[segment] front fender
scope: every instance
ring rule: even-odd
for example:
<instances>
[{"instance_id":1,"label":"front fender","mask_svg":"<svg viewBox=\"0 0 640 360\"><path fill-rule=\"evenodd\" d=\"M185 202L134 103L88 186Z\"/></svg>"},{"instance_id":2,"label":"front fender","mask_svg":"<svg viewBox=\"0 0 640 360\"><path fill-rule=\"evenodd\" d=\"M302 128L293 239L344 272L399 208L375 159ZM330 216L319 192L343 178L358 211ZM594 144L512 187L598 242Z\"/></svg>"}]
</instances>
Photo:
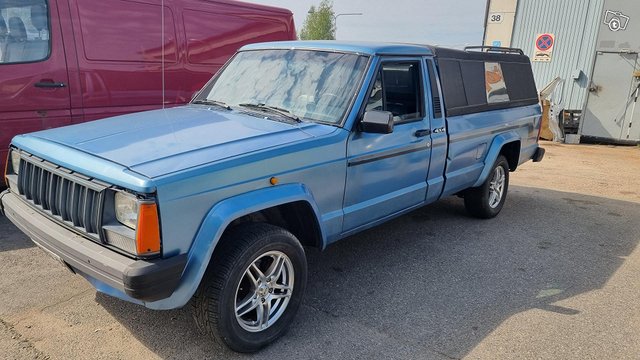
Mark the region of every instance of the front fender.
<instances>
[{"instance_id":1,"label":"front fender","mask_svg":"<svg viewBox=\"0 0 640 360\"><path fill-rule=\"evenodd\" d=\"M489 175L492 168L504 145L510 143L515 142L521 140L519 135L514 131L503 133L498 135L494 138L485 158L483 170L480 175L476 182L471 187L477 187L483 184L486 180Z\"/></svg>"},{"instance_id":2,"label":"front fender","mask_svg":"<svg viewBox=\"0 0 640 360\"><path fill-rule=\"evenodd\" d=\"M187 263L178 287L169 298L144 304L147 308L162 310L182 307L189 301L197 289L203 277L216 246L228 225L234 220L248 214L279 205L299 201L307 201L311 206L317 219L320 219L318 210L313 197L309 190L302 184L285 184L261 189L223 200L212 207L203 221L197 233L188 255ZM320 221L318 221L323 241L323 247L326 242L325 232Z\"/></svg>"}]
</instances>

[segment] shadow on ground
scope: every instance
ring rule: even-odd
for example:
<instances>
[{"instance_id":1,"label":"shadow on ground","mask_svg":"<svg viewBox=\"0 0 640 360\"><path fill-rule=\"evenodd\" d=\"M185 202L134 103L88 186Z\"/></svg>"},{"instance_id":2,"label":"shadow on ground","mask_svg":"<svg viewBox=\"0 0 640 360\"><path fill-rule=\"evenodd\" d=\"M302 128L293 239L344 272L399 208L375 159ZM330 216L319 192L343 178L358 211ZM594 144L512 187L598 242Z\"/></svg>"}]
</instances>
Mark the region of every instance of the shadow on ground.
<instances>
[{"instance_id":1,"label":"shadow on ground","mask_svg":"<svg viewBox=\"0 0 640 360\"><path fill-rule=\"evenodd\" d=\"M4 216L0 215L0 252L17 250L27 248L34 247L35 245L31 240L18 231L16 231L14 225Z\"/></svg>"},{"instance_id":2,"label":"shadow on ground","mask_svg":"<svg viewBox=\"0 0 640 360\"><path fill-rule=\"evenodd\" d=\"M556 306L554 302L602 287L637 245L638 239L633 223L640 217L638 204L570 193L514 186L510 190L508 201L500 216L491 220L478 220L466 217L461 200L456 198L447 199L418 210L329 247L324 253L309 251L309 284L304 303L289 333L281 340L254 356L264 358L286 354L288 358L364 358L373 356L387 358L461 358L511 315L534 308L570 316L579 314L580 310ZM164 312L156 312L98 294L96 300L136 336L143 344L163 358L233 358L246 356L233 353L198 334L191 322L189 309Z\"/></svg>"}]
</instances>

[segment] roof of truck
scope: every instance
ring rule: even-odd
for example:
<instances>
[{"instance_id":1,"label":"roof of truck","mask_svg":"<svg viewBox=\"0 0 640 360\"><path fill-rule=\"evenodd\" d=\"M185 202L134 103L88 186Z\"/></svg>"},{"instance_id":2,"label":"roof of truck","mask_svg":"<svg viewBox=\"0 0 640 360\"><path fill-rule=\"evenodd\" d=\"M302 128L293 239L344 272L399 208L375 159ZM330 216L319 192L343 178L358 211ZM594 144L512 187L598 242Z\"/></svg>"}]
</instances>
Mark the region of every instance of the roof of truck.
<instances>
[{"instance_id":1,"label":"roof of truck","mask_svg":"<svg viewBox=\"0 0 640 360\"><path fill-rule=\"evenodd\" d=\"M243 46L240 50L277 49L308 49L358 53L370 55L417 55L424 56L433 55L432 47L424 45L397 43L363 42L354 42L327 40L320 40L318 41L291 41L271 42L252 44Z\"/></svg>"},{"instance_id":2,"label":"roof of truck","mask_svg":"<svg viewBox=\"0 0 640 360\"><path fill-rule=\"evenodd\" d=\"M487 60L521 62L528 63L529 61L528 56L512 53L484 52L459 50L420 44L373 42L357 42L326 40L319 41L288 41L270 42L251 44L243 46L240 50L289 49L302 49L347 52L370 55L395 55L418 56L435 56L441 58L446 58L472 60Z\"/></svg>"}]
</instances>

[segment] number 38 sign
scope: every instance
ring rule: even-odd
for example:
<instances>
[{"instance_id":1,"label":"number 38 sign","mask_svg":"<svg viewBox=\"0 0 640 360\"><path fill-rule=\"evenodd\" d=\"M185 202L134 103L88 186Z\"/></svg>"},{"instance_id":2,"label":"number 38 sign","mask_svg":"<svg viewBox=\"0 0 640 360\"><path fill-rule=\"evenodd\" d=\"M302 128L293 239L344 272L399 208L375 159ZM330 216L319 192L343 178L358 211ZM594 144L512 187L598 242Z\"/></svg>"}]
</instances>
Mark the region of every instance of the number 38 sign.
<instances>
[{"instance_id":1,"label":"number 38 sign","mask_svg":"<svg viewBox=\"0 0 640 360\"><path fill-rule=\"evenodd\" d=\"M488 22L493 24L502 23L504 16L502 13L490 13L489 15Z\"/></svg>"}]
</instances>

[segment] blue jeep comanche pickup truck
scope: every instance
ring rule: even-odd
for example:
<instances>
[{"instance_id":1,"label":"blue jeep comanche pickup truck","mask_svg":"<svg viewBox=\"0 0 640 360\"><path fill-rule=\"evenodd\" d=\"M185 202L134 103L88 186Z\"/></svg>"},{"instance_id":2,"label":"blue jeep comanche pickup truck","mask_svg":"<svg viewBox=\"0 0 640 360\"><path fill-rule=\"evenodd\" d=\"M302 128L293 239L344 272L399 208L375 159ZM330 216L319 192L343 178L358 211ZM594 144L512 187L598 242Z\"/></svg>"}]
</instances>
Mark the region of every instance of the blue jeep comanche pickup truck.
<instances>
[{"instance_id":1,"label":"blue jeep comanche pickup truck","mask_svg":"<svg viewBox=\"0 0 640 360\"><path fill-rule=\"evenodd\" d=\"M303 246L320 248L446 196L461 196L470 215L487 219L497 215L506 201L509 173L528 160L541 161L545 151L536 143L542 117L529 60L519 49L472 47L462 51L419 45L327 42L277 42L244 46L187 106L117 117L18 136L12 140L6 173L7 190L0 195L1 211L35 243L75 273L84 276L98 291L154 309L173 309L192 303L197 326L237 351L255 351L279 337L288 327L301 303L307 280L307 265Z\"/></svg>"}]
</instances>

